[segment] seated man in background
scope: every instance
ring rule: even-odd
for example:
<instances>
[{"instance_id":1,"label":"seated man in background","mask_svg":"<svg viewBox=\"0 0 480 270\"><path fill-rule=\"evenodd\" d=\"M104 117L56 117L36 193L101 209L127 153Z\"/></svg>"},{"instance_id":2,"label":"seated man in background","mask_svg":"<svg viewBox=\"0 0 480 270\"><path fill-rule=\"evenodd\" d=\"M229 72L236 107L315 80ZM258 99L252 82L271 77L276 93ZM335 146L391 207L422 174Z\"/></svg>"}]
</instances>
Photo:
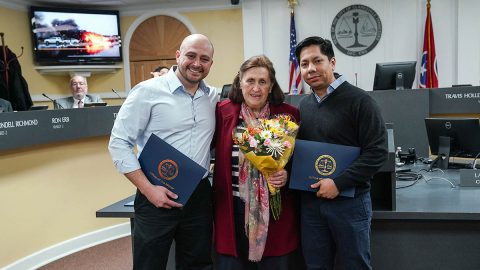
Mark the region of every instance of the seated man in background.
<instances>
[{"instance_id":1,"label":"seated man in background","mask_svg":"<svg viewBox=\"0 0 480 270\"><path fill-rule=\"evenodd\" d=\"M71 97L62 98L54 100L54 109L83 108L84 104L88 103L92 103L103 102L103 101L100 97L96 95L92 95L88 94L88 86L87 81L85 77L78 75L76 75L71 78L70 83L70 88L72 95Z\"/></svg>"},{"instance_id":2,"label":"seated man in background","mask_svg":"<svg viewBox=\"0 0 480 270\"><path fill-rule=\"evenodd\" d=\"M151 72L149 73L151 74L153 78L162 76L166 74L167 72L168 74L169 68L165 66L160 66L158 67Z\"/></svg>"},{"instance_id":3,"label":"seated man in background","mask_svg":"<svg viewBox=\"0 0 480 270\"><path fill-rule=\"evenodd\" d=\"M3 112L12 112L13 110L11 103L7 100L0 98L0 113Z\"/></svg>"}]
</instances>

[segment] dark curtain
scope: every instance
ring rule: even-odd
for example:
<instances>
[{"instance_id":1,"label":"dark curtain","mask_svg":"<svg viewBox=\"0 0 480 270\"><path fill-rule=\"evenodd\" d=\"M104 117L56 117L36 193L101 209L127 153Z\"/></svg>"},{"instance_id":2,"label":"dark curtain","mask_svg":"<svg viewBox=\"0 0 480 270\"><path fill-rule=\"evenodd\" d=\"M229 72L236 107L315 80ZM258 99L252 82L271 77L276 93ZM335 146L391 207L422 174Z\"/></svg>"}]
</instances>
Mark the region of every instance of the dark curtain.
<instances>
[{"instance_id":1,"label":"dark curtain","mask_svg":"<svg viewBox=\"0 0 480 270\"><path fill-rule=\"evenodd\" d=\"M8 100L12 104L13 110L20 111L24 111L29 109L33 104L28 88L28 85L26 81L22 76L21 67L16 55L7 47L0 46L0 98ZM6 57L5 59L4 53L5 51Z\"/></svg>"}]
</instances>

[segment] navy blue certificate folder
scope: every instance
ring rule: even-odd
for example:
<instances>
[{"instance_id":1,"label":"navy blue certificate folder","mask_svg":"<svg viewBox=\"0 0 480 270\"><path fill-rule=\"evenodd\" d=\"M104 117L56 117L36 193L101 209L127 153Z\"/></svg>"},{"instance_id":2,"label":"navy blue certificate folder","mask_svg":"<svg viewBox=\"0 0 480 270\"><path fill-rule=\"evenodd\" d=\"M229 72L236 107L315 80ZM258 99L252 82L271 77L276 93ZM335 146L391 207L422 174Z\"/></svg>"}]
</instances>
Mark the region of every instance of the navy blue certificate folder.
<instances>
[{"instance_id":1,"label":"navy blue certificate folder","mask_svg":"<svg viewBox=\"0 0 480 270\"><path fill-rule=\"evenodd\" d=\"M176 202L185 205L198 184L205 174L207 170L192 160L157 136L152 134L147 141L139 157L139 162L143 172L151 183L155 185L161 185L178 195Z\"/></svg>"},{"instance_id":2,"label":"navy blue certificate folder","mask_svg":"<svg viewBox=\"0 0 480 270\"><path fill-rule=\"evenodd\" d=\"M303 140L296 140L292 164L292 168L289 188L307 191L316 192L317 190L310 187L310 185L315 183L322 179L327 178L333 179L339 175L353 163L358 157L360 153L360 148L358 147ZM350 197L354 197L355 193L355 188L350 188L341 192L338 196Z\"/></svg>"}]
</instances>

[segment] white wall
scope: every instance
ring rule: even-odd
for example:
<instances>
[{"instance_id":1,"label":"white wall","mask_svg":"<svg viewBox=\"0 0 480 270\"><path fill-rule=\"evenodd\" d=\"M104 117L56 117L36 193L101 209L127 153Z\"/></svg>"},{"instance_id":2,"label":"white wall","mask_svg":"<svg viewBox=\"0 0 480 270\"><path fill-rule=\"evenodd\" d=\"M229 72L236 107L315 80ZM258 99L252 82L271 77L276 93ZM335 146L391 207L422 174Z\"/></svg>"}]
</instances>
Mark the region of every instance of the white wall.
<instances>
[{"instance_id":1,"label":"white wall","mask_svg":"<svg viewBox=\"0 0 480 270\"><path fill-rule=\"evenodd\" d=\"M337 60L337 72L346 75L350 82L355 83L355 72L358 77L358 86L366 90L372 90L375 66L376 62L385 62L417 60L417 73L413 88L417 87L418 70L421 60L426 12L426 0L405 0L401 1L381 0L301 0L299 5L295 9L297 36L297 41L312 35L322 36L331 40L330 29L331 23L338 12L349 5L360 4L370 7L379 15L382 23L382 37L376 47L369 53L359 57L347 56L334 47ZM432 16L439 73L439 87L448 87L454 84L461 84L468 83L474 85L480 85L480 36L477 31L480 27L480 1L474 0L432 0ZM257 54L265 53L273 62L277 72L277 79L284 90L288 88L289 17L289 9L286 1L272 0L244 0L243 7L245 59ZM263 32L263 40L258 38Z\"/></svg>"},{"instance_id":2,"label":"white wall","mask_svg":"<svg viewBox=\"0 0 480 270\"><path fill-rule=\"evenodd\" d=\"M480 85L480 36L478 32L480 28L480 2L477 0L458 0L458 42L456 54L458 61L456 67L458 71L457 75L458 79L458 83L468 83L474 85Z\"/></svg>"}]
</instances>

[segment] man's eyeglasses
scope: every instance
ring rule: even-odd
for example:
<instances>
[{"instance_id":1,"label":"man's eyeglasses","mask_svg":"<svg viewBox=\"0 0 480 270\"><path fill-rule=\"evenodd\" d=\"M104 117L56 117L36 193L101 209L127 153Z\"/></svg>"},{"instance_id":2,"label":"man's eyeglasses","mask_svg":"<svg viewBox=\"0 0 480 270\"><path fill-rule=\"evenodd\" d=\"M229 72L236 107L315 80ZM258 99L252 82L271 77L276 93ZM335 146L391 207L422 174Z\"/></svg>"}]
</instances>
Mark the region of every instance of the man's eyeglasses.
<instances>
[{"instance_id":1,"label":"man's eyeglasses","mask_svg":"<svg viewBox=\"0 0 480 270\"><path fill-rule=\"evenodd\" d=\"M82 82L72 82L71 85L74 86L83 86L87 84L83 82Z\"/></svg>"}]
</instances>

